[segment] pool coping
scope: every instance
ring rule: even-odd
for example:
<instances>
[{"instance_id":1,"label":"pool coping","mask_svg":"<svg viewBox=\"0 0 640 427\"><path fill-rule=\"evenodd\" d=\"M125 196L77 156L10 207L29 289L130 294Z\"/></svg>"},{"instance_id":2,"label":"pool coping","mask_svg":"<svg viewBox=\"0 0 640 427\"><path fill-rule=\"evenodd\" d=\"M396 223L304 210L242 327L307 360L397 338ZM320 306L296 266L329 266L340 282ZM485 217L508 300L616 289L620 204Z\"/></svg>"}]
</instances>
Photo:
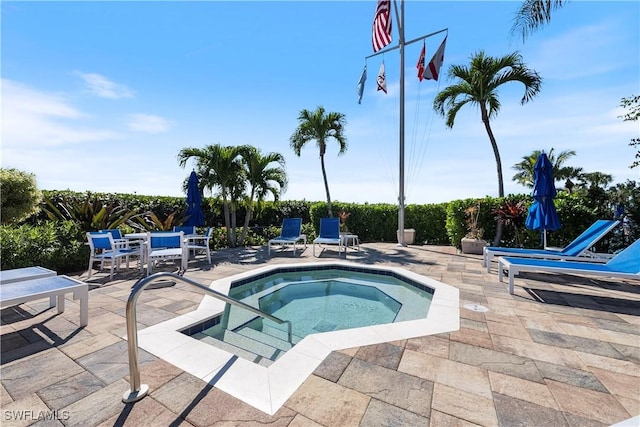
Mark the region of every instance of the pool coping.
<instances>
[{"instance_id":1,"label":"pool coping","mask_svg":"<svg viewBox=\"0 0 640 427\"><path fill-rule=\"evenodd\" d=\"M179 332L224 312L225 303L205 294L198 308L194 311L138 331L138 343L140 348L209 383L223 391L270 415L275 413L332 351L455 331L460 329L459 289L402 268L386 266L365 266L369 270L390 271L435 289L427 318L389 324L379 325L313 334L306 337L271 365L266 368ZM227 295L232 282L269 271L287 268L301 269L308 265L316 267L337 265L348 268L363 269L363 265L346 261L302 263L260 267L249 271L213 281L209 287Z\"/></svg>"}]
</instances>

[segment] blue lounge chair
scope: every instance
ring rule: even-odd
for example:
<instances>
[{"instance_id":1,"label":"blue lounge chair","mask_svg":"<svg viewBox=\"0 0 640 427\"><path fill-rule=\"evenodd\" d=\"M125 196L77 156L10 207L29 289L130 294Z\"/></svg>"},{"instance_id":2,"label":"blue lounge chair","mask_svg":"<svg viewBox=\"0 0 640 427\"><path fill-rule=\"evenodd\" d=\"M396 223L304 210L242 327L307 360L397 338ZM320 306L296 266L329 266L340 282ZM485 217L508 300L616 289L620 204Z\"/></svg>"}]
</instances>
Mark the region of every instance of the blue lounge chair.
<instances>
[{"instance_id":1,"label":"blue lounge chair","mask_svg":"<svg viewBox=\"0 0 640 427\"><path fill-rule=\"evenodd\" d=\"M313 253L316 257L315 248L317 243L319 245L326 244L338 245L338 254L341 254L343 247L343 240L340 234L340 222L339 218L320 218L320 224L319 235L313 242Z\"/></svg>"},{"instance_id":2,"label":"blue lounge chair","mask_svg":"<svg viewBox=\"0 0 640 427\"><path fill-rule=\"evenodd\" d=\"M588 228L564 248L555 250L553 249L531 249L500 247L485 247L483 251L483 266L487 267L487 272L490 272L491 264L493 257L498 256L503 256L533 258L564 260L599 262L604 263L612 257L607 254L599 254L588 250L621 222L614 220L598 220Z\"/></svg>"},{"instance_id":3,"label":"blue lounge chair","mask_svg":"<svg viewBox=\"0 0 640 427\"><path fill-rule=\"evenodd\" d=\"M295 256L297 242L302 241L304 244L305 249L307 245L306 235L301 233L302 218L285 218L283 221L280 236L273 238L268 241L268 253L270 256L271 246L274 245L278 245L282 246L289 245L293 245L293 255Z\"/></svg>"},{"instance_id":4,"label":"blue lounge chair","mask_svg":"<svg viewBox=\"0 0 640 427\"><path fill-rule=\"evenodd\" d=\"M597 263L556 260L535 259L504 257L499 260L499 280L503 282L503 273L506 269L509 278L508 285L509 293L513 295L514 287L514 277L524 271L533 271L549 273L562 273L580 275L590 275L631 279L640 280L640 239L639 239L620 252L616 254L605 264Z\"/></svg>"}]
</instances>

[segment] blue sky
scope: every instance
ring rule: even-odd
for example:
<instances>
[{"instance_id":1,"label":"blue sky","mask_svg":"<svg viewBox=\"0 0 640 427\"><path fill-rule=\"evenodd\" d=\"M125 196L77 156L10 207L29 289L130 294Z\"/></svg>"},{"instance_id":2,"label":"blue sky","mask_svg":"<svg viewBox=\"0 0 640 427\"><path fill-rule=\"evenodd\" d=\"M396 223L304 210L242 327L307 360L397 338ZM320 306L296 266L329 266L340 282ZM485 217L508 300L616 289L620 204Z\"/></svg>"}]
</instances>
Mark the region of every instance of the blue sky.
<instances>
[{"instance_id":1,"label":"blue sky","mask_svg":"<svg viewBox=\"0 0 640 427\"><path fill-rule=\"evenodd\" d=\"M320 106L346 115L347 154L337 157L338 144L330 140L325 160L332 199L347 202L397 202L398 192L399 51L368 59L368 77L361 105L357 101L356 86L367 56L372 54L371 27L376 1L192 2L2 2L2 167L13 167L36 174L39 188L178 196L193 164L181 169L175 159L180 149L218 143L225 145L251 144L265 152L280 152L285 156L289 185L283 200L325 200L317 147L309 144L297 158L288 145L300 110ZM541 92L531 103L520 105L523 87L515 82L500 90L501 111L492 124L502 159L506 193L529 192L511 180L512 166L535 149L575 150L578 154L567 164L613 175L615 182L640 179L639 169L628 169L636 152L627 143L638 134L638 123L621 121L620 98L640 94L640 2L573 1L555 12L551 23L523 41L510 35L512 20L520 2L407 1L405 5L406 40L444 29L449 29L441 80L418 82L415 66L422 43L406 46L405 171L406 203L431 203L469 197L497 196L497 176L493 152L476 108L461 110L452 130L432 110L433 95L447 86L446 71L451 64L466 64L478 49L496 57L518 50L527 65L543 77ZM376 91L375 78L384 59L389 94ZM427 39L427 61L441 43L443 34ZM397 29L394 21L393 43L397 43Z\"/></svg>"}]
</instances>

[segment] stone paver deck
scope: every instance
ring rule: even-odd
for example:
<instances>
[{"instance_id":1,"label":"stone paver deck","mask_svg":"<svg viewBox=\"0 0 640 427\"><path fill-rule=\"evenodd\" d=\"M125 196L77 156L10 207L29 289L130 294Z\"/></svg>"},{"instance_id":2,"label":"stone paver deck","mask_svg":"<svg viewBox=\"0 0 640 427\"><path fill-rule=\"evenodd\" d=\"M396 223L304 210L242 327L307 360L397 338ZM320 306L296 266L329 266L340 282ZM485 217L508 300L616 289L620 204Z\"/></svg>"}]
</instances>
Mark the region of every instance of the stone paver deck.
<instances>
[{"instance_id":1,"label":"stone paver deck","mask_svg":"<svg viewBox=\"0 0 640 427\"><path fill-rule=\"evenodd\" d=\"M640 282L578 278L570 275L526 274L516 279L516 295L508 295L506 285L498 282L495 266L489 275L482 268L480 256L460 254L454 248L433 246L401 246L382 244L362 244L359 252L349 251L347 259L357 263L398 266L459 288L461 329L454 332L333 352L272 417L148 353L140 351L142 382L150 386L150 395L135 404L122 404L122 396L129 388L125 314L125 302L138 276L135 269L119 272L111 282L106 272L92 276L89 298L89 325L79 328L79 303L68 298L65 312L58 316L45 299L1 311L0 422L2 426L52 425L79 426L197 426L222 425L323 426L609 426L640 415ZM275 252L268 258L266 246L215 251L211 268L205 261L191 261L185 276L203 283L268 264L314 261L310 247L293 257L291 251ZM204 297L183 284L144 290L138 302L139 329L194 310ZM336 259L335 251L324 251L319 259ZM72 277L86 280L86 272Z\"/></svg>"}]
</instances>

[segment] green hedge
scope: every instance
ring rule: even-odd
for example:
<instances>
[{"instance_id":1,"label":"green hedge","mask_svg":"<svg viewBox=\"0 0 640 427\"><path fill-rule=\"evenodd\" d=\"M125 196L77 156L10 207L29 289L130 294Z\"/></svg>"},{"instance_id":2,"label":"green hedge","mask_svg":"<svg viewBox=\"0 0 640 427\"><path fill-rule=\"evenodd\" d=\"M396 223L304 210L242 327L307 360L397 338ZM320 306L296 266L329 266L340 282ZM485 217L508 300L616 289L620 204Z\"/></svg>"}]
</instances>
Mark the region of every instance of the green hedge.
<instances>
[{"instance_id":1,"label":"green hedge","mask_svg":"<svg viewBox=\"0 0 640 427\"><path fill-rule=\"evenodd\" d=\"M61 274L80 271L87 268L89 257L89 247L85 245L86 239L85 232L72 222L67 221L63 222L47 222L37 226L28 225L14 226L0 226L0 240L1 254L0 269L4 270L32 266L40 266L54 270Z\"/></svg>"},{"instance_id":2,"label":"green hedge","mask_svg":"<svg viewBox=\"0 0 640 427\"><path fill-rule=\"evenodd\" d=\"M7 269L38 265L63 273L79 271L87 268L89 250L86 241L85 231L79 224L69 221L51 221L41 212L26 220L22 225L8 225L0 227L0 251L1 269ZM405 206L405 229L416 229L415 245L427 244L460 246L460 241L467 232L465 210L478 203L478 199L470 198L447 203ZM310 242L317 236L320 218L328 215L325 202L284 201L261 203L254 215L246 245L265 245L268 239L279 235L282 219L290 217L300 217L303 221L303 231ZM592 194L572 194L561 192L554 202L562 224L561 229L547 234L547 245L563 247L597 219L612 217L612 203L594 199ZM334 216L343 211L350 213L345 225L348 231L358 235L362 242L395 242L398 216L398 207L392 204L362 204L335 202L333 208ZM183 197L158 197L117 194L77 193L66 191L44 191L44 195L54 200L73 197L80 200L96 196L105 203L112 203L130 210L152 211L161 218L186 208ZM624 200L627 215L632 219L626 235L617 229L597 244L596 249L603 252L615 252L640 237L640 190L630 181ZM502 199L487 197L480 199L479 226L484 229L484 239L491 243L496 232L495 209L506 203L524 202L527 208L533 201L529 195L511 195ZM227 247L221 203L218 198L205 198L203 209L207 226L215 227L212 249ZM504 226L500 245L513 247L518 245L534 248L542 246L540 232L525 229L523 225L516 228ZM237 218L240 226L244 218L244 209L241 205ZM132 231L123 226L123 232ZM236 231L241 234L241 225Z\"/></svg>"}]
</instances>

